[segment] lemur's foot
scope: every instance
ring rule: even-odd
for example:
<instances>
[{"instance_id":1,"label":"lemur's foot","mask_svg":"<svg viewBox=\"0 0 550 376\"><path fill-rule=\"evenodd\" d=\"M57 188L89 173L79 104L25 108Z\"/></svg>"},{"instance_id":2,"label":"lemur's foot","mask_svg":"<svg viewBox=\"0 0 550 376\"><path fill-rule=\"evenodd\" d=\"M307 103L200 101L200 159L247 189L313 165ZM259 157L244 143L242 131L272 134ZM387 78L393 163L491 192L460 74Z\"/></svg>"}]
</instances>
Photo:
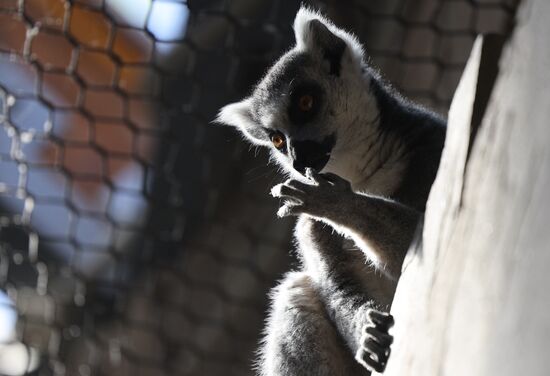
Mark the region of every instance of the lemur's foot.
<instances>
[{"instance_id":1,"label":"lemur's foot","mask_svg":"<svg viewBox=\"0 0 550 376\"><path fill-rule=\"evenodd\" d=\"M357 361L370 371L383 372L385 368L391 352L390 347L393 341L393 337L388 333L389 329L393 326L394 322L393 316L388 313L379 311L374 309L370 309L366 312L370 323L363 328L363 333L360 347L355 356Z\"/></svg>"},{"instance_id":2,"label":"lemur's foot","mask_svg":"<svg viewBox=\"0 0 550 376\"><path fill-rule=\"evenodd\" d=\"M284 183L276 185L271 191L271 194L276 197L285 199L285 203L279 210L277 214L281 217L303 214L307 214L318 217L329 218L336 213L347 195L352 196L353 192L350 183L344 179L334 174L328 173L320 174L309 168L306 171L306 176L310 183L306 183L293 179L289 179Z\"/></svg>"}]
</instances>

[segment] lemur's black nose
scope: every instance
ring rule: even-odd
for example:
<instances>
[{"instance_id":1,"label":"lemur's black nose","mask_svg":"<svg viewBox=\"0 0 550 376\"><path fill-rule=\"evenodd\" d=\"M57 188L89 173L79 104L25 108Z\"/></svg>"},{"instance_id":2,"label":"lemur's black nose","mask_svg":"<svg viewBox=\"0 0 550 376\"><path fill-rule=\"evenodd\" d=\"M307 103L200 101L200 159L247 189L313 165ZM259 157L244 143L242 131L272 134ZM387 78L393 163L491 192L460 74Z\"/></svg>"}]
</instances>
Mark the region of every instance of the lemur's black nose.
<instances>
[{"instance_id":1,"label":"lemur's black nose","mask_svg":"<svg viewBox=\"0 0 550 376\"><path fill-rule=\"evenodd\" d=\"M296 160L294 160L293 163L293 167L294 169L302 174L305 174L306 168L309 166L306 166L303 162Z\"/></svg>"},{"instance_id":2,"label":"lemur's black nose","mask_svg":"<svg viewBox=\"0 0 550 376\"><path fill-rule=\"evenodd\" d=\"M312 141L310 140L290 142L290 155L293 160L293 168L301 174L305 174L306 167L312 168L317 171L321 171L325 166L330 158L330 154L335 143L335 137L333 135L327 137L320 142Z\"/></svg>"}]
</instances>

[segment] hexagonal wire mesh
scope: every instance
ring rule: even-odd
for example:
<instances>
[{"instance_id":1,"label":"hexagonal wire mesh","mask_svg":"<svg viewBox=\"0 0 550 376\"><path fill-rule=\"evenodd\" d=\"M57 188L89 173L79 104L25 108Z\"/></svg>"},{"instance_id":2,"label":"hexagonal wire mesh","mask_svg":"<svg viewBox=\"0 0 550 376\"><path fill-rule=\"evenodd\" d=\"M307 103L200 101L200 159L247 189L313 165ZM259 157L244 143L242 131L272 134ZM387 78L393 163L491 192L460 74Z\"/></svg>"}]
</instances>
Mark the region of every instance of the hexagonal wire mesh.
<instances>
[{"instance_id":1,"label":"hexagonal wire mesh","mask_svg":"<svg viewBox=\"0 0 550 376\"><path fill-rule=\"evenodd\" d=\"M251 365L266 309L267 291L289 266L291 221L275 220L276 203L268 198L268 188L280 178L265 166L266 157L256 158L233 131L209 125L219 106L246 94L272 61L294 42L290 24L301 1L230 0L0 0L0 289L0 374L108 375L246 375L252 373ZM406 94L444 113L449 102L476 34L483 32L506 33L512 24L517 0L327 0L308 2L359 36L382 73Z\"/></svg>"}]
</instances>

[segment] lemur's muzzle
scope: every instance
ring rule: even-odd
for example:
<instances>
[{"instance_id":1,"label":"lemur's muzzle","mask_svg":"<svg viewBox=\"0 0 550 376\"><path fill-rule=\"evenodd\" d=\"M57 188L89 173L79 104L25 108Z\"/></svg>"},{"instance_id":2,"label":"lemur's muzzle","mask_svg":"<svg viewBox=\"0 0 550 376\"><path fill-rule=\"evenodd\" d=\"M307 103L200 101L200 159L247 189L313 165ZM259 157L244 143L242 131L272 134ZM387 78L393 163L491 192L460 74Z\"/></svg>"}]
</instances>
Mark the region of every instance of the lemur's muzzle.
<instances>
[{"instance_id":1,"label":"lemur's muzzle","mask_svg":"<svg viewBox=\"0 0 550 376\"><path fill-rule=\"evenodd\" d=\"M289 150L290 150L290 155L293 161L293 168L302 174L305 174L306 168L311 168L317 171L321 171L329 161L331 152L335 144L335 138L334 134L324 138L321 142L307 140L291 142Z\"/></svg>"}]
</instances>

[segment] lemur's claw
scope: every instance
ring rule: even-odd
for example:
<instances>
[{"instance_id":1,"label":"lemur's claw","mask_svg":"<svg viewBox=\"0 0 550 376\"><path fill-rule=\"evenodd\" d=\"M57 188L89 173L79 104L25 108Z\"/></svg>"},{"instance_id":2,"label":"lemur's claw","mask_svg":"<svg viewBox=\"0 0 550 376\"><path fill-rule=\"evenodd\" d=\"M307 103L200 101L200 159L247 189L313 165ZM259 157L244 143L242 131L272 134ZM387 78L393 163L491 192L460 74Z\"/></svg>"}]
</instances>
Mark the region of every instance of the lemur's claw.
<instances>
[{"instance_id":1,"label":"lemur's claw","mask_svg":"<svg viewBox=\"0 0 550 376\"><path fill-rule=\"evenodd\" d=\"M370 371L383 372L386 366L389 357L391 353L391 345L393 341L393 337L387 331L393 326L394 322L393 316L388 313L379 311L371 308L367 313L369 322L364 328L360 347L356 354L356 360Z\"/></svg>"}]
</instances>

